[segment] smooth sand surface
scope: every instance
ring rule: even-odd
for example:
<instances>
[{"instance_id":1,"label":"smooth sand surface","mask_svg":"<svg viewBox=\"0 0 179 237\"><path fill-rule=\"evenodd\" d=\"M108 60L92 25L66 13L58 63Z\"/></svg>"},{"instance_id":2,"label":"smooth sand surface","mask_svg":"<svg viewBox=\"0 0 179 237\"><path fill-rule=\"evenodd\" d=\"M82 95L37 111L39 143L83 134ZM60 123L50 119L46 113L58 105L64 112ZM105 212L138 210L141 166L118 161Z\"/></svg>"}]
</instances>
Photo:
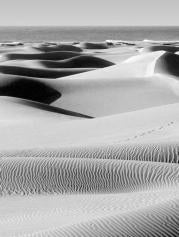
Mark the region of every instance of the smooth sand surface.
<instances>
[{"instance_id":1,"label":"smooth sand surface","mask_svg":"<svg viewBox=\"0 0 179 237\"><path fill-rule=\"evenodd\" d=\"M10 45L0 45L0 198L0 237L142 237L152 237L156 236L177 237L179 228L179 89L178 75L179 57L176 53L178 46L175 42L158 42L147 40L140 42L128 42L108 40L104 42L83 42L75 46L69 43L55 43L21 44L14 42Z\"/></svg>"}]
</instances>

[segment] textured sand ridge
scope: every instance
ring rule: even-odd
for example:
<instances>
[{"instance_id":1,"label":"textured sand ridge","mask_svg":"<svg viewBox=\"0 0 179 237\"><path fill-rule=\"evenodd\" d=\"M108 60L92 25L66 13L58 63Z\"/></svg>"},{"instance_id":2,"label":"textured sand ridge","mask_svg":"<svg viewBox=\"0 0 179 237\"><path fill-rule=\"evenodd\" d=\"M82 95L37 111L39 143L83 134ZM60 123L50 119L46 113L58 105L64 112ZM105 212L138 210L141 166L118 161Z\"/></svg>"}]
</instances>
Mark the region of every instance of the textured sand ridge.
<instances>
[{"instance_id":1,"label":"textured sand ridge","mask_svg":"<svg viewBox=\"0 0 179 237\"><path fill-rule=\"evenodd\" d=\"M2 189L2 195L22 194L26 195L30 194L57 193L87 193L130 192L138 190L152 189L154 188L178 184L179 174L179 169L178 164L169 164L132 161L125 161L85 159L67 158L69 159L59 158L51 158L50 160L47 158L29 158L1 158L1 170L2 181L1 185Z\"/></svg>"},{"instance_id":2,"label":"textured sand ridge","mask_svg":"<svg viewBox=\"0 0 179 237\"><path fill-rule=\"evenodd\" d=\"M177 53L179 47L177 42L158 42L147 40L140 42L128 42L108 40L102 42L82 42L78 44L62 43L27 43L21 44L17 42L0 45L0 237L90 237L94 236L107 237L177 237L179 233L179 94L178 68L179 62Z\"/></svg>"}]
</instances>

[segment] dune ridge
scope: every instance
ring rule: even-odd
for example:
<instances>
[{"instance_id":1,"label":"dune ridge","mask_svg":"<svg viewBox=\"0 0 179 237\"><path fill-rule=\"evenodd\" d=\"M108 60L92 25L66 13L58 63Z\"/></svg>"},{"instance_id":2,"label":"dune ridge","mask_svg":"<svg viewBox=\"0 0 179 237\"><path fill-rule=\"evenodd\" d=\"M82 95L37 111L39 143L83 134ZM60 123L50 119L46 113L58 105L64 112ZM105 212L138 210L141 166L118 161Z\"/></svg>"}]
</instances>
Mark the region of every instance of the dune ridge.
<instances>
[{"instance_id":1,"label":"dune ridge","mask_svg":"<svg viewBox=\"0 0 179 237\"><path fill-rule=\"evenodd\" d=\"M107 49L108 48L108 44L105 42L83 42L82 44L81 42L81 47L85 49Z\"/></svg>"},{"instance_id":2,"label":"dune ridge","mask_svg":"<svg viewBox=\"0 0 179 237\"><path fill-rule=\"evenodd\" d=\"M87 159L83 158L83 159L70 158L66 159L62 158L30 158L16 157L15 159L6 157L0 159L1 167L1 175L2 179L1 186L1 196L10 195L49 194L87 193L132 192L140 190L153 189L176 185L179 181L179 166L176 164L168 164L151 162L110 160Z\"/></svg>"},{"instance_id":3,"label":"dune ridge","mask_svg":"<svg viewBox=\"0 0 179 237\"><path fill-rule=\"evenodd\" d=\"M97 57L85 55L82 56L79 56L73 57L69 59L58 61L60 62L54 61L40 61L41 64L46 66L50 68L86 68L101 68L111 66L115 64L111 62Z\"/></svg>"},{"instance_id":4,"label":"dune ridge","mask_svg":"<svg viewBox=\"0 0 179 237\"><path fill-rule=\"evenodd\" d=\"M72 45L65 44L53 45L48 45L40 44L38 45L34 45L33 48L43 52L47 52L62 51L80 52L84 51L79 47Z\"/></svg>"},{"instance_id":5,"label":"dune ridge","mask_svg":"<svg viewBox=\"0 0 179 237\"><path fill-rule=\"evenodd\" d=\"M61 60L77 56L81 55L81 53L79 52L63 51L59 51L61 52L56 52L38 53L7 53L3 55L1 55L1 61L14 60L42 60Z\"/></svg>"},{"instance_id":6,"label":"dune ridge","mask_svg":"<svg viewBox=\"0 0 179 237\"><path fill-rule=\"evenodd\" d=\"M167 142L159 143L143 144L138 143L130 144L119 144L97 145L80 146L68 147L69 146L64 147L44 149L33 149L17 150L5 151L1 150L0 157L40 157L61 158L59 157L67 158L71 158L76 157L74 158L103 159L128 160L141 161L155 162L174 163L179 163L179 156L178 158L179 149L178 144L173 142L169 144Z\"/></svg>"},{"instance_id":7,"label":"dune ridge","mask_svg":"<svg viewBox=\"0 0 179 237\"><path fill-rule=\"evenodd\" d=\"M174 53L178 51L179 51L179 47L178 47L171 45L156 45L152 46L144 48L144 51L149 52L160 51L164 51L172 53Z\"/></svg>"},{"instance_id":8,"label":"dune ridge","mask_svg":"<svg viewBox=\"0 0 179 237\"><path fill-rule=\"evenodd\" d=\"M95 69L83 68L72 68L74 69L68 68L68 70L64 69L40 69L36 68L20 67L16 66L0 65L0 73L8 74L13 75L25 76L29 77L46 78L57 78L66 76L80 73L92 70Z\"/></svg>"}]
</instances>

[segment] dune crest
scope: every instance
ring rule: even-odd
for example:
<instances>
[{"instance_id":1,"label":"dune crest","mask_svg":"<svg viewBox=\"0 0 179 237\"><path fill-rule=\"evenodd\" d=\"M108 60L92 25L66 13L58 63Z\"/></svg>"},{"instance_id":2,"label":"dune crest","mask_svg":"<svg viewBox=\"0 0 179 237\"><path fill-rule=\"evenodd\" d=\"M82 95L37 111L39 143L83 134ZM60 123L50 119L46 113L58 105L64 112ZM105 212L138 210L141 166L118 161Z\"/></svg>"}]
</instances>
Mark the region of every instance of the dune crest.
<instances>
[{"instance_id":1,"label":"dune crest","mask_svg":"<svg viewBox=\"0 0 179 237\"><path fill-rule=\"evenodd\" d=\"M178 47L171 45L156 45L154 46L153 46L145 48L144 49L143 51L146 52L162 51L166 51L171 53L175 53L175 52L179 51L179 47Z\"/></svg>"},{"instance_id":2,"label":"dune crest","mask_svg":"<svg viewBox=\"0 0 179 237\"><path fill-rule=\"evenodd\" d=\"M108 48L108 44L105 42L83 42L82 44L81 42L81 47L85 49L107 49Z\"/></svg>"},{"instance_id":3,"label":"dune crest","mask_svg":"<svg viewBox=\"0 0 179 237\"><path fill-rule=\"evenodd\" d=\"M65 44L53 45L48 45L40 44L38 45L34 45L33 47L38 50L43 52L47 52L62 51L80 52L84 51L79 47L72 45Z\"/></svg>"}]
</instances>

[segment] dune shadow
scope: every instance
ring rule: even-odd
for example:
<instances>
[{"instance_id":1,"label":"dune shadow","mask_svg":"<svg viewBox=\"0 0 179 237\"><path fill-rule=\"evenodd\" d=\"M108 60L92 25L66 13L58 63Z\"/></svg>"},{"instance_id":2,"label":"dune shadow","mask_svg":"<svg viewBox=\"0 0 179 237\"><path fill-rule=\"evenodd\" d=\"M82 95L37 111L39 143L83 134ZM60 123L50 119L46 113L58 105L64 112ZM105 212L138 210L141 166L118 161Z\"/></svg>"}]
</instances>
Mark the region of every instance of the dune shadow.
<instances>
[{"instance_id":1,"label":"dune shadow","mask_svg":"<svg viewBox=\"0 0 179 237\"><path fill-rule=\"evenodd\" d=\"M56 51L54 52L36 53L7 53L2 55L1 61L12 60L61 60L65 59L70 58L81 55L82 54L81 52L61 51Z\"/></svg>"},{"instance_id":2,"label":"dune shadow","mask_svg":"<svg viewBox=\"0 0 179 237\"><path fill-rule=\"evenodd\" d=\"M70 68L64 69L66 68L59 69L55 69L37 68L33 68L18 66L12 66L4 65L0 65L0 73L15 75L30 77L47 78L56 78L63 77L75 74L86 72L92 70L96 69L94 68Z\"/></svg>"},{"instance_id":3,"label":"dune shadow","mask_svg":"<svg viewBox=\"0 0 179 237\"><path fill-rule=\"evenodd\" d=\"M21 98L39 102L49 104L53 102L61 97L61 93L53 88L37 79L36 80L32 78L25 77L21 77L9 75L6 75L0 74L0 96L8 96Z\"/></svg>"},{"instance_id":4,"label":"dune shadow","mask_svg":"<svg viewBox=\"0 0 179 237\"><path fill-rule=\"evenodd\" d=\"M155 72L158 73L164 73L174 76L179 77L179 55L177 55L172 53L168 53L168 52L164 54L157 60L155 67Z\"/></svg>"},{"instance_id":5,"label":"dune shadow","mask_svg":"<svg viewBox=\"0 0 179 237\"><path fill-rule=\"evenodd\" d=\"M20 102L21 104L29 106L35 108L46 111L56 113L62 114L70 116L85 118L93 118L93 117L86 115L76 112L67 110L60 108L49 105L36 102L25 100L21 100Z\"/></svg>"}]
</instances>

